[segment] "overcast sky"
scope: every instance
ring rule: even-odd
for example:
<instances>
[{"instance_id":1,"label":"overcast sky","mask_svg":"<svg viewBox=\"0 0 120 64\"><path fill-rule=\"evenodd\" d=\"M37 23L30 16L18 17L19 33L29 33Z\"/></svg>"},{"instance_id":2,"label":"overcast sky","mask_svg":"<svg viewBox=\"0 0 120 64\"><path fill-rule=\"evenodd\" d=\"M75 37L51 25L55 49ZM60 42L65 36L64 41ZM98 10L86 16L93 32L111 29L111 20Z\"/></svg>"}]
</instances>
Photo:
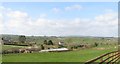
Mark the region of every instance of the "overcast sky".
<instances>
[{"instance_id":1,"label":"overcast sky","mask_svg":"<svg viewBox=\"0 0 120 64\"><path fill-rule=\"evenodd\" d=\"M107 37L117 36L118 34L118 3L116 2L95 2L57 2L20 2L8 2L10 3L5 2L0 5L0 34L12 34L35 35L52 35L63 36L74 35L93 36L109 36Z\"/></svg>"}]
</instances>

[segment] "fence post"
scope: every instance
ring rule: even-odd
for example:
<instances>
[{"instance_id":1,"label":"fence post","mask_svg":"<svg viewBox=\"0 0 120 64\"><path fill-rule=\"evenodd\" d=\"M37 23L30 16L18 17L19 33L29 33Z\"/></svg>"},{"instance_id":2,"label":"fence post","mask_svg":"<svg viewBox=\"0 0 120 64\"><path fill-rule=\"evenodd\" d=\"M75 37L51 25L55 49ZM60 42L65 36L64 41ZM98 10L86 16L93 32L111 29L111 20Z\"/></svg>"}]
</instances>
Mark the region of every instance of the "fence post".
<instances>
[{"instance_id":1,"label":"fence post","mask_svg":"<svg viewBox=\"0 0 120 64\"><path fill-rule=\"evenodd\" d=\"M116 62L120 57L120 52L118 51L112 51L114 52L107 53L92 60L86 63L90 64L88 63L90 62L94 62L98 60L99 63L100 61L100 64L105 63L103 62L107 62L107 64L112 64Z\"/></svg>"},{"instance_id":2,"label":"fence post","mask_svg":"<svg viewBox=\"0 0 120 64\"><path fill-rule=\"evenodd\" d=\"M100 62L104 61L103 60L103 56L101 59L100 57Z\"/></svg>"},{"instance_id":3,"label":"fence post","mask_svg":"<svg viewBox=\"0 0 120 64\"><path fill-rule=\"evenodd\" d=\"M110 57L110 54L108 54L108 57ZM109 59L106 61L109 62Z\"/></svg>"}]
</instances>

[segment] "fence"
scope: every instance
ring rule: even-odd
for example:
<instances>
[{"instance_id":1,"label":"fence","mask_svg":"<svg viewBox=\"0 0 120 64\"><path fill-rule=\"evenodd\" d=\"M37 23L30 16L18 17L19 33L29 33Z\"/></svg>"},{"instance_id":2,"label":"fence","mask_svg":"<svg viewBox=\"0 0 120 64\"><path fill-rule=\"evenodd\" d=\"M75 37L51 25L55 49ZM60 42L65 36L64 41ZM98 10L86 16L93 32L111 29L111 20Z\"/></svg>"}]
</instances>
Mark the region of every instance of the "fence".
<instances>
[{"instance_id":1,"label":"fence","mask_svg":"<svg viewBox=\"0 0 120 64\"><path fill-rule=\"evenodd\" d=\"M114 52L110 52L102 55L96 58L86 62L85 64L93 64L94 63L101 64L105 63L106 64L113 64L117 62L118 62L118 61L120 58L120 51L112 51Z\"/></svg>"}]
</instances>

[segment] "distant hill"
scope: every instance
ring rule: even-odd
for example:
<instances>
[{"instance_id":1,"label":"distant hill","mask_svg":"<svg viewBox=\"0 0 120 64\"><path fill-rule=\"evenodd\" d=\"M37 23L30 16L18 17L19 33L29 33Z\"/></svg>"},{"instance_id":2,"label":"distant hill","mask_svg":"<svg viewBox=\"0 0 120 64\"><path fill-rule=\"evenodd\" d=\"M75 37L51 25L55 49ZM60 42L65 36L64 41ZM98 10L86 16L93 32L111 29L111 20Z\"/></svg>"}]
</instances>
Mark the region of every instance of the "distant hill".
<instances>
[{"instance_id":1,"label":"distant hill","mask_svg":"<svg viewBox=\"0 0 120 64\"><path fill-rule=\"evenodd\" d=\"M102 37L88 36L26 36L26 43L34 43L32 42L39 44L45 43L44 42L44 40L51 40L55 43L59 43L57 42L62 41L66 43L92 43L96 42L101 43L105 43L109 42L108 39L109 41L110 39L110 43L115 42L117 42L118 41L117 37ZM4 38L14 41L18 42L19 40L19 36L21 35L4 34L1 34L0 36L2 36Z\"/></svg>"}]
</instances>

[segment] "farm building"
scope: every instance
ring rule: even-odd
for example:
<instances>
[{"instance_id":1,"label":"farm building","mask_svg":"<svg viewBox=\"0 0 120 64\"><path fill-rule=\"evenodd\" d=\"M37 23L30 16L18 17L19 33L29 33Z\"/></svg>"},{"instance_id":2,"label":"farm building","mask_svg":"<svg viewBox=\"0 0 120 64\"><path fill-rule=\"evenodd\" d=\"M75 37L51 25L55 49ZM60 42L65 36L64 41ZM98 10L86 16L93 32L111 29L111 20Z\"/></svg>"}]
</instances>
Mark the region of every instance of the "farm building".
<instances>
[{"instance_id":1,"label":"farm building","mask_svg":"<svg viewBox=\"0 0 120 64\"><path fill-rule=\"evenodd\" d=\"M54 49L42 50L39 52L58 52L69 51L69 49L65 48L58 48Z\"/></svg>"},{"instance_id":2,"label":"farm building","mask_svg":"<svg viewBox=\"0 0 120 64\"><path fill-rule=\"evenodd\" d=\"M63 46L64 44L64 42L59 42L58 45Z\"/></svg>"}]
</instances>

